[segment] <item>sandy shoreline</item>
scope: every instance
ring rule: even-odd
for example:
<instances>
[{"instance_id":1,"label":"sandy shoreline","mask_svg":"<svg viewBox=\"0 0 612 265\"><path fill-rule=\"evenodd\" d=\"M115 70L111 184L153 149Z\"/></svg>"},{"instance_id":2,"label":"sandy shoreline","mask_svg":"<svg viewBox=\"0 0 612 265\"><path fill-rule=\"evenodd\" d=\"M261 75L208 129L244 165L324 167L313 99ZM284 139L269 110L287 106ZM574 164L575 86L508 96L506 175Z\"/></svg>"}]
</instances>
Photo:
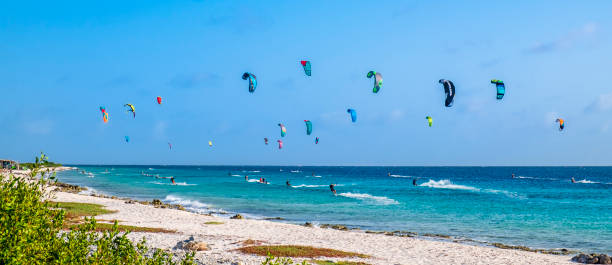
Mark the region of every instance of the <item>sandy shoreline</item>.
<instances>
[{"instance_id":1,"label":"sandy shoreline","mask_svg":"<svg viewBox=\"0 0 612 265\"><path fill-rule=\"evenodd\" d=\"M119 220L120 224L176 230L176 233L132 233L130 237L138 240L144 236L150 246L180 252L177 244L192 237L196 240L207 243L210 250L197 252L196 259L205 264L260 264L264 257L243 254L233 251L242 246L239 242L249 239L263 241L267 244L289 244L322 247L371 255L370 259L344 258L340 260L362 261L371 264L546 264L576 264L570 261L570 257L488 247L404 237L387 236L380 234L368 234L361 231L342 231L260 220L235 220L205 215L173 209L155 207L138 203L130 204L123 200L106 198L62 192L56 192L54 200L59 201L93 203L104 205L109 209L119 211L112 214L98 216L97 219ZM224 222L214 225L204 223L212 221Z\"/></svg>"},{"instance_id":2,"label":"sandy shoreline","mask_svg":"<svg viewBox=\"0 0 612 265\"><path fill-rule=\"evenodd\" d=\"M328 248L370 255L372 258L365 259L357 258L343 258L339 259L321 258L325 260L344 260L359 261L372 264L577 264L570 261L571 256L552 255L518 250L504 249L443 241L428 240L419 238L390 236L379 234L370 234L363 231L343 231L261 220L244 219L238 220L200 214L176 209L155 207L138 203L127 203L126 200L56 191L51 199L55 201L103 204L107 209L117 211L111 214L96 216L100 220L119 220L121 225L128 225L176 230L176 233L157 233L135 232L128 235L132 240L139 240L145 238L149 246L168 250L181 254L185 251L180 248L180 243L191 238L197 242L205 242L210 250L197 252L195 259L202 264L260 264L264 257L238 253L235 249L243 246L240 242L250 239L264 242L265 245L301 245ZM53 169L54 171L71 170L76 168L62 167ZM20 172L12 171L16 175L25 175L28 171ZM208 222L221 222L224 224L205 224Z\"/></svg>"}]
</instances>

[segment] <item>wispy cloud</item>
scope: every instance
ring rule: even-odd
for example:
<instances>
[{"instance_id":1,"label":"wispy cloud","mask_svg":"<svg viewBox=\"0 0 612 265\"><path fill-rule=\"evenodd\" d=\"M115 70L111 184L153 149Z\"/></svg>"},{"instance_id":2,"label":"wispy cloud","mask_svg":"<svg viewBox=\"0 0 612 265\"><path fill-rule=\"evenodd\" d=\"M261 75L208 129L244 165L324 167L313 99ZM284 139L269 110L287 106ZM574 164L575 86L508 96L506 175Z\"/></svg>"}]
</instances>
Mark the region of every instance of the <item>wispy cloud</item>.
<instances>
[{"instance_id":1,"label":"wispy cloud","mask_svg":"<svg viewBox=\"0 0 612 265\"><path fill-rule=\"evenodd\" d=\"M154 132L154 137L156 137L158 139L164 139L168 138L166 136L167 123L163 121L158 121L155 125L153 132Z\"/></svg>"},{"instance_id":2,"label":"wispy cloud","mask_svg":"<svg viewBox=\"0 0 612 265\"><path fill-rule=\"evenodd\" d=\"M189 89L203 86L205 83L209 83L212 85L217 85L221 78L219 75L211 73L193 73L191 74L181 74L177 75L170 80L168 84L173 87L178 88L185 89Z\"/></svg>"},{"instance_id":3,"label":"wispy cloud","mask_svg":"<svg viewBox=\"0 0 612 265\"><path fill-rule=\"evenodd\" d=\"M23 126L24 131L28 134L37 135L47 135L51 133L53 129L54 125L52 121L50 120L44 119L46 120L35 120L27 121L22 124Z\"/></svg>"},{"instance_id":4,"label":"wispy cloud","mask_svg":"<svg viewBox=\"0 0 612 265\"><path fill-rule=\"evenodd\" d=\"M122 74L124 75L121 75L106 81L104 84L104 86L111 87L123 86L132 84L134 83L134 79L130 76L126 74Z\"/></svg>"},{"instance_id":5,"label":"wispy cloud","mask_svg":"<svg viewBox=\"0 0 612 265\"><path fill-rule=\"evenodd\" d=\"M597 23L591 22L584 25L580 28L576 30L571 31L560 38L552 41L544 42L537 42L531 47L526 52L533 53L542 53L551 52L556 50L568 48L573 46L579 41L583 39L591 37L597 33L599 27Z\"/></svg>"},{"instance_id":6,"label":"wispy cloud","mask_svg":"<svg viewBox=\"0 0 612 265\"><path fill-rule=\"evenodd\" d=\"M590 104L585 108L585 112L590 112L605 111L612 110L612 93L607 93L609 94L604 94L600 95Z\"/></svg>"}]
</instances>

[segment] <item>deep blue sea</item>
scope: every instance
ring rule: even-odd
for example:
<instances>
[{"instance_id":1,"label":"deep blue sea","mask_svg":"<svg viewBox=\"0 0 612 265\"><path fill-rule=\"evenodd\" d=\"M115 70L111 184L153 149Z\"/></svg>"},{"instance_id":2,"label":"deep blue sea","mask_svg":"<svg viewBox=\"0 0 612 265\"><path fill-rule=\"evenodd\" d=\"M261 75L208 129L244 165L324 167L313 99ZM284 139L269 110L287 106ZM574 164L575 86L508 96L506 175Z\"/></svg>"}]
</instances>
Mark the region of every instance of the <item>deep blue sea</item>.
<instances>
[{"instance_id":1,"label":"deep blue sea","mask_svg":"<svg viewBox=\"0 0 612 265\"><path fill-rule=\"evenodd\" d=\"M396 230L443 234L480 241L529 246L533 248L564 248L592 252L612 253L612 167L361 167L217 166L77 166L79 170L58 173L59 181L85 186L98 193L147 200L157 198L169 203L178 203L193 211L241 213L253 218L282 217L286 222L297 223L342 224L363 229L392 231ZM337 196L333 195L328 187L331 183L336 184ZM171 185L170 179L156 177L174 176L176 185ZM258 184L259 178L265 178L269 184ZM570 183L573 176L578 183ZM412 185L416 177L418 186ZM249 176L250 181L245 180L245 175Z\"/></svg>"}]
</instances>

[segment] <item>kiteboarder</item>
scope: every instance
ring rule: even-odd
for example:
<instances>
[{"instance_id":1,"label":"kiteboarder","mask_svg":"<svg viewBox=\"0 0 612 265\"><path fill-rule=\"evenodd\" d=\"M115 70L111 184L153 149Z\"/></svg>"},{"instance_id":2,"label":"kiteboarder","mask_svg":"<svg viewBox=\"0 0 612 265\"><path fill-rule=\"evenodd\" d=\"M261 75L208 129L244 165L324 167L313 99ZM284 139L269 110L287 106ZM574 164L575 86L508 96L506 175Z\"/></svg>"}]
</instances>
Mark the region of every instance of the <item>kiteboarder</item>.
<instances>
[{"instance_id":1,"label":"kiteboarder","mask_svg":"<svg viewBox=\"0 0 612 265\"><path fill-rule=\"evenodd\" d=\"M290 181L288 179L286 182L286 186L289 187L291 187Z\"/></svg>"},{"instance_id":2,"label":"kiteboarder","mask_svg":"<svg viewBox=\"0 0 612 265\"><path fill-rule=\"evenodd\" d=\"M417 186L417 178L414 178L413 181L413 186Z\"/></svg>"},{"instance_id":3,"label":"kiteboarder","mask_svg":"<svg viewBox=\"0 0 612 265\"><path fill-rule=\"evenodd\" d=\"M571 179L572 184L573 183L577 183L576 182L573 176Z\"/></svg>"},{"instance_id":4,"label":"kiteboarder","mask_svg":"<svg viewBox=\"0 0 612 265\"><path fill-rule=\"evenodd\" d=\"M512 174L512 178L514 179L515 178L515 174L513 172Z\"/></svg>"},{"instance_id":5,"label":"kiteboarder","mask_svg":"<svg viewBox=\"0 0 612 265\"><path fill-rule=\"evenodd\" d=\"M172 185L176 185L173 175L172 177L171 175L170 179L172 183Z\"/></svg>"},{"instance_id":6,"label":"kiteboarder","mask_svg":"<svg viewBox=\"0 0 612 265\"><path fill-rule=\"evenodd\" d=\"M248 179L248 175L245 175L245 181L246 181L250 180Z\"/></svg>"},{"instance_id":7,"label":"kiteboarder","mask_svg":"<svg viewBox=\"0 0 612 265\"><path fill-rule=\"evenodd\" d=\"M330 188L331 192L333 192L334 195L336 195L335 184L330 184Z\"/></svg>"}]
</instances>

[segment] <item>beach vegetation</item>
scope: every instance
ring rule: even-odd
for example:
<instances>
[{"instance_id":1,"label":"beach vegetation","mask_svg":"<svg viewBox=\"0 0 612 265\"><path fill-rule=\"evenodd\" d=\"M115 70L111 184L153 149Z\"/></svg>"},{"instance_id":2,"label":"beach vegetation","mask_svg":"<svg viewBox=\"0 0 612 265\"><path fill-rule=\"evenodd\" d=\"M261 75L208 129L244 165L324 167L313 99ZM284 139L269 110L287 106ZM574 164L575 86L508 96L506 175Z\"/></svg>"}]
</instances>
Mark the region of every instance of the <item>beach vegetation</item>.
<instances>
[{"instance_id":1,"label":"beach vegetation","mask_svg":"<svg viewBox=\"0 0 612 265\"><path fill-rule=\"evenodd\" d=\"M260 264L265 265L291 265L295 264L293 260L289 258L281 257L275 257L272 254L268 253L266 259ZM304 265L308 265L309 264L305 261L304 261L301 263L298 264Z\"/></svg>"},{"instance_id":2,"label":"beach vegetation","mask_svg":"<svg viewBox=\"0 0 612 265\"><path fill-rule=\"evenodd\" d=\"M346 261L340 261L322 260L310 260L309 263L319 265L370 265L370 264L362 262Z\"/></svg>"},{"instance_id":3,"label":"beach vegetation","mask_svg":"<svg viewBox=\"0 0 612 265\"><path fill-rule=\"evenodd\" d=\"M351 257L368 258L368 255L325 248L320 248L307 246L289 245L267 245L263 246L245 246L236 250L246 254L265 256L269 254L278 257L309 258L326 257L338 258Z\"/></svg>"},{"instance_id":4,"label":"beach vegetation","mask_svg":"<svg viewBox=\"0 0 612 265\"><path fill-rule=\"evenodd\" d=\"M41 156L39 157L35 157L35 162L33 163L27 163L29 162L24 163L20 163L20 167L23 169L45 168L54 167L60 167L63 165L58 163L48 161L48 156L41 152Z\"/></svg>"},{"instance_id":5,"label":"beach vegetation","mask_svg":"<svg viewBox=\"0 0 612 265\"><path fill-rule=\"evenodd\" d=\"M63 209L65 212L65 218L70 221L75 221L80 219L86 216L91 217L99 215L108 214L116 212L111 210L105 209L103 205L87 203L69 202L54 202L53 207Z\"/></svg>"},{"instance_id":6,"label":"beach vegetation","mask_svg":"<svg viewBox=\"0 0 612 265\"><path fill-rule=\"evenodd\" d=\"M17 177L13 175L3 176L0 182L0 247L0 264L183 264L194 264L193 258L195 253L190 251L182 257L177 257L173 254L160 249L149 249L144 239L136 243L127 238L128 232L121 232L116 221L110 230L102 232L96 232L96 220L92 218L86 218L84 223L80 224L70 231L63 231L66 209L53 207L58 205L42 199L50 197L49 188L55 178L54 174L46 175L41 172L46 156L42 153L32 167L28 177ZM87 210L96 209L92 205Z\"/></svg>"},{"instance_id":7,"label":"beach vegetation","mask_svg":"<svg viewBox=\"0 0 612 265\"><path fill-rule=\"evenodd\" d=\"M223 222L215 221L209 221L204 223L207 225L219 225L224 224Z\"/></svg>"},{"instance_id":8,"label":"beach vegetation","mask_svg":"<svg viewBox=\"0 0 612 265\"><path fill-rule=\"evenodd\" d=\"M111 231L116 228L119 232L139 232L160 233L175 233L177 230L170 230L162 228L145 227L125 225L121 225L117 223L100 223L96 222L95 228L94 230L98 232L102 232ZM72 230L80 228L78 225L71 225L67 227Z\"/></svg>"}]
</instances>

